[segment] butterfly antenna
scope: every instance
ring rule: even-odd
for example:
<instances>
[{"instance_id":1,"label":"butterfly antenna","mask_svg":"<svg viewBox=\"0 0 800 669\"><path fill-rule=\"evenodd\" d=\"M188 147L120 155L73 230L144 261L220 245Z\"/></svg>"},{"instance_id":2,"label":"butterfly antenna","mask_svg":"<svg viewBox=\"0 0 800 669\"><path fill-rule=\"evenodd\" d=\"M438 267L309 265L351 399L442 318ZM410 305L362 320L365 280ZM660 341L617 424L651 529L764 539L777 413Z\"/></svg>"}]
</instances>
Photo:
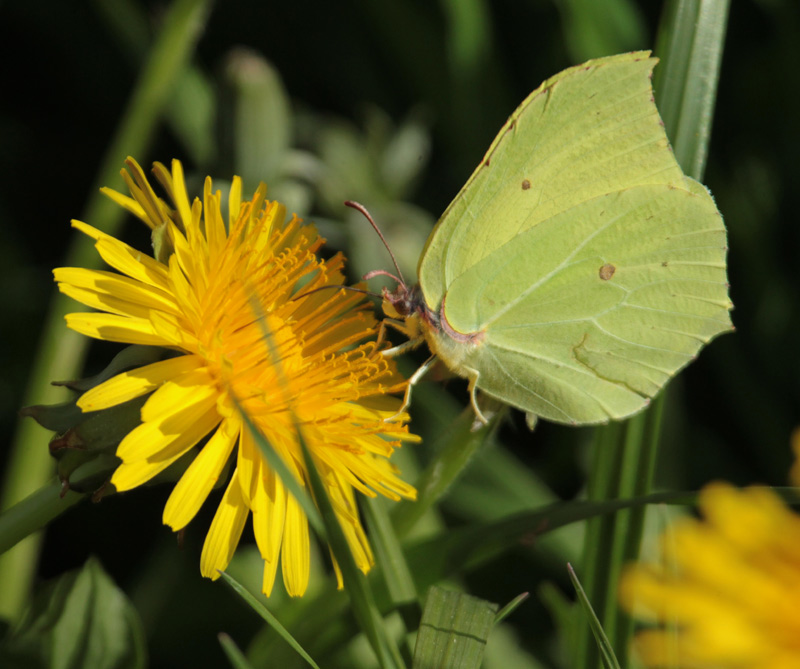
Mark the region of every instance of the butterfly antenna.
<instances>
[{"instance_id":1,"label":"butterfly antenna","mask_svg":"<svg viewBox=\"0 0 800 669\"><path fill-rule=\"evenodd\" d=\"M312 289L293 297L292 297L290 301L294 301L311 295L317 292L328 289L347 290L364 294L379 299L383 298L380 294L367 290L351 286L341 285L327 285Z\"/></svg>"},{"instance_id":2,"label":"butterfly antenna","mask_svg":"<svg viewBox=\"0 0 800 669\"><path fill-rule=\"evenodd\" d=\"M363 275L363 280L368 281L377 276L385 276L389 277L398 283L398 284L405 285L404 279L384 270L373 270Z\"/></svg>"},{"instance_id":3,"label":"butterfly antenna","mask_svg":"<svg viewBox=\"0 0 800 669\"><path fill-rule=\"evenodd\" d=\"M356 201L344 201L345 205L358 211L367 219L380 238L391 257L392 261L397 272L397 277L386 272L370 272L368 276L374 276L381 274L391 277L399 281L399 284L406 285L405 280L395 257L387 241L379 228L365 207Z\"/></svg>"}]
</instances>

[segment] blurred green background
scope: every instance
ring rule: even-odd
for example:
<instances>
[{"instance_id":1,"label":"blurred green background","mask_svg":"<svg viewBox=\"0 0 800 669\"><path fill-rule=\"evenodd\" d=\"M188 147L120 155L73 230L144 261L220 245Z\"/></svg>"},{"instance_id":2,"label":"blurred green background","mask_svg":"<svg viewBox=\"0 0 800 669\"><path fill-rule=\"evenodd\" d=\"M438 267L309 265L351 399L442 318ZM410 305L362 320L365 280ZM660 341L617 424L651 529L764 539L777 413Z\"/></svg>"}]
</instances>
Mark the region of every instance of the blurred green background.
<instances>
[{"instance_id":1,"label":"blurred green background","mask_svg":"<svg viewBox=\"0 0 800 669\"><path fill-rule=\"evenodd\" d=\"M661 3L627 0L370 0L267 2L234 0L213 5L193 54L191 71L175 86L148 150L135 156L143 166L180 157L197 192L203 175L210 174L221 188L234 172L243 176L247 189L267 180L271 194L319 225L333 250L342 249L350 256L353 281L368 269L389 268L389 261L363 221L341 205L345 199L358 199L370 209L411 275L431 225L463 184L509 113L546 77L588 58L653 46ZM794 0L734 0L731 7L706 179L728 226L730 278L736 333L717 340L671 386L656 480L659 488L694 489L713 479L783 485L790 463L789 434L800 422L798 337L800 156L800 5ZM60 265L74 235L68 220L81 217L105 159L121 166L126 154L106 156L151 42L169 4L157 2L33 1L0 5L0 41L5 83L0 110L0 257L2 346L0 350L0 464L12 439L53 287L51 269ZM224 587L199 579L199 550L214 509L211 504L191 526L181 549L160 519L167 489L151 488L76 508L48 528L37 575L44 580L79 566L93 554L132 598L143 620L153 666L222 666L216 633L227 630L245 647L260 625ZM499 433L504 455L489 454L514 472L517 459L527 464L526 475L547 485L539 498L513 489L494 509L479 496L487 488L478 467L471 469L443 507L444 521L454 526L539 503L551 494L569 500L583 489L587 431L540 424L532 435L517 415ZM561 563L529 546L468 577L471 592L502 603L545 580L567 581ZM413 428L427 439L417 450L420 460L466 395L463 383L451 382L444 391L427 383L412 410ZM543 606L533 602L514 615L520 646L535 654L543 666L557 666ZM119 346L92 345L87 372L99 371ZM135 222L121 233L130 243L146 249L147 235Z\"/></svg>"}]
</instances>

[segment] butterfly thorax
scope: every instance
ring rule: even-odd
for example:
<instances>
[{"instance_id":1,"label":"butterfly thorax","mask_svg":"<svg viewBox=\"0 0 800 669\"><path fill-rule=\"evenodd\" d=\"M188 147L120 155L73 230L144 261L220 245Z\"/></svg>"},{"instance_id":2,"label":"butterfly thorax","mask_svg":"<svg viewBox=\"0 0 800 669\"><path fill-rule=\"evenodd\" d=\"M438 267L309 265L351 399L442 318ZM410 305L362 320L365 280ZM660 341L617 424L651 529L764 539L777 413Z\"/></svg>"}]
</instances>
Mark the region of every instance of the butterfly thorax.
<instances>
[{"instance_id":1,"label":"butterfly thorax","mask_svg":"<svg viewBox=\"0 0 800 669\"><path fill-rule=\"evenodd\" d=\"M384 305L384 312L391 317L404 319L404 333L412 339L424 337L432 353L436 354L449 368L457 374L463 375L462 367L471 353L480 345L485 336L485 332L462 333L455 330L446 318L445 307L446 297L438 309L432 309L427 303L418 284L411 288L404 284L400 284L392 291L383 289Z\"/></svg>"},{"instance_id":2,"label":"butterfly thorax","mask_svg":"<svg viewBox=\"0 0 800 669\"><path fill-rule=\"evenodd\" d=\"M464 377L466 369L464 365L470 366L469 362L470 354L474 352L479 348L485 337L485 332L462 333L454 329L448 321L446 313L446 295L436 313L425 304L428 318L421 318L422 330L430 348L449 368Z\"/></svg>"}]
</instances>

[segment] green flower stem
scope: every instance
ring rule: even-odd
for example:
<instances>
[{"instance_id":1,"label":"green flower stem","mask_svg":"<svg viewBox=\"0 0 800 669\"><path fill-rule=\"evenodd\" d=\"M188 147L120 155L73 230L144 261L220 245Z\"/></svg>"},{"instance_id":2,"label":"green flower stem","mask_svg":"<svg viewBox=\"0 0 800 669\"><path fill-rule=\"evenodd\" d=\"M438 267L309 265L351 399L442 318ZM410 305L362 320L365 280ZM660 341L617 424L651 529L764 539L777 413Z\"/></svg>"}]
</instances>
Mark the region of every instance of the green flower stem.
<instances>
[{"instance_id":1,"label":"green flower stem","mask_svg":"<svg viewBox=\"0 0 800 669\"><path fill-rule=\"evenodd\" d=\"M87 495L69 490L61 497L62 483L55 477L51 481L5 511L0 516L0 553L3 553L18 544L36 530L43 528L51 521L83 499Z\"/></svg>"},{"instance_id":2,"label":"green flower stem","mask_svg":"<svg viewBox=\"0 0 800 669\"><path fill-rule=\"evenodd\" d=\"M116 465L114 456L106 455L92 459L78 467L70 474L71 489L65 489L60 479L55 476L38 489L14 505L0 513L0 555L5 557L7 551L30 539L30 535L43 528L53 520L87 496L87 492L102 487L104 481L108 481Z\"/></svg>"},{"instance_id":3,"label":"green flower stem","mask_svg":"<svg viewBox=\"0 0 800 669\"><path fill-rule=\"evenodd\" d=\"M84 220L112 235L118 229L124 214L123 210L98 192L100 186L123 187L119 171L125 156L133 154L142 156L146 151L164 106L168 102L174 83L188 61L209 10L210 0L175 0L167 14L131 97L130 102L104 158L92 196L83 215ZM71 308L71 302L62 295L56 295L51 302L43 329L43 334L24 400L25 405L56 403L64 399L64 390L50 385L53 380L75 379L83 362L88 339L65 329L63 317ZM46 445L50 435L31 420L24 420L18 425L3 483L0 509L7 509L43 485L52 474L53 467ZM0 616L13 619L18 617L29 595L41 538L32 536L0 557ZM75 239L65 257L65 266L96 267L99 261L87 237L75 235Z\"/></svg>"}]
</instances>

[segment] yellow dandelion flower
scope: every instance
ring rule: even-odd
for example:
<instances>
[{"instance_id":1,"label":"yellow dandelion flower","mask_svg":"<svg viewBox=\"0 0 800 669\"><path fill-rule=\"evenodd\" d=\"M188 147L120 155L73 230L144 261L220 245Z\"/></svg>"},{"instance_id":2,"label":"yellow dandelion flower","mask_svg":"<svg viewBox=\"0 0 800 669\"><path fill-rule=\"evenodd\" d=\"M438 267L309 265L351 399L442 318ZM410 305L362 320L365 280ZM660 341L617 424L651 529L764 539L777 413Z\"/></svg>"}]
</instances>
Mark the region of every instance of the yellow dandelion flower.
<instances>
[{"instance_id":1,"label":"yellow dandelion flower","mask_svg":"<svg viewBox=\"0 0 800 669\"><path fill-rule=\"evenodd\" d=\"M699 506L705 520L683 518L661 537L661 563L633 565L622 576L620 595L623 606L660 625L637 634L636 649L647 667L680 667L686 669L787 669L800 667L800 517L789 510L771 490L754 487L740 490L724 483L707 485L700 493Z\"/></svg>"},{"instance_id":2,"label":"yellow dandelion flower","mask_svg":"<svg viewBox=\"0 0 800 669\"><path fill-rule=\"evenodd\" d=\"M151 393L141 410L141 423L124 437L116 451L122 462L110 479L119 492L144 484L195 447L199 452L174 487L164 509L163 522L176 531L188 526L230 461L233 471L206 538L201 557L201 573L214 580L230 561L251 512L255 538L264 563L263 592L271 593L280 560L286 590L295 597L305 593L309 575L309 530L303 510L262 456L240 413L239 406L282 458L301 484L307 485L304 461L295 430L296 423L313 455L359 567L366 573L374 559L358 516L355 493L414 499L415 490L399 478L388 459L400 442L419 440L407 430L405 413L389 423L402 402L389 394L404 390L405 380L374 342L377 324L363 295L343 290L324 290L294 299L319 287L343 285L342 255L323 262L315 253L322 243L313 227L303 225L295 215L289 221L282 204L266 201L263 183L251 201L241 200L241 181L235 177L229 194L227 227L221 209L221 195L206 178L202 200L189 201L180 162L173 161L171 172L157 162L153 170L174 206L157 197L138 164L129 158L123 175L133 197L106 190L111 198L145 222L153 231L155 259L80 221L72 225L95 240L98 253L117 273L64 267L53 272L62 292L99 312L67 314L67 326L85 335L109 341L164 347L174 352L173 357L119 374L85 393L77 402L83 411L96 411Z\"/></svg>"}]
</instances>

